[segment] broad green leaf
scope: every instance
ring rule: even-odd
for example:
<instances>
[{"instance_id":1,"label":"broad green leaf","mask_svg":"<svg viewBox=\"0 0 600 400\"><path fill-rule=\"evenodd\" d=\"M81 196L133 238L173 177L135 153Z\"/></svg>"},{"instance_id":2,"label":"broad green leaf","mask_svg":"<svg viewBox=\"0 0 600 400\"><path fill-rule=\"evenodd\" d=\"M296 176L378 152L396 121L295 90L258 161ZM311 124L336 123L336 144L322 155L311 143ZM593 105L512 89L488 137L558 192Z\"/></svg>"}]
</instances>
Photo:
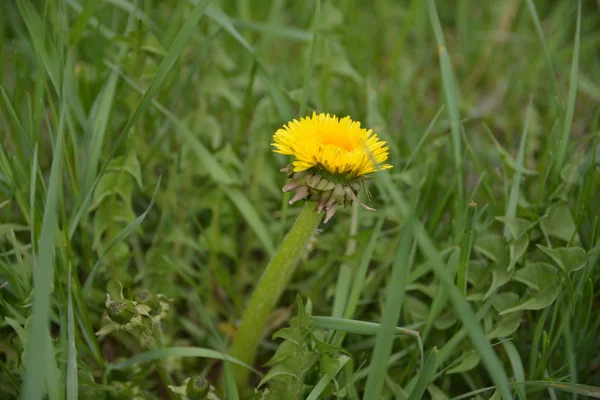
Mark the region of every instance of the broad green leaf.
<instances>
[{"instance_id":1,"label":"broad green leaf","mask_svg":"<svg viewBox=\"0 0 600 400\"><path fill-rule=\"evenodd\" d=\"M537 262L535 263L528 264L523 268L517 271L516 271L512 279L526 285L535 291L539 291L547 287L559 279L556 268L549 264L541 262Z\"/></svg>"},{"instance_id":2,"label":"broad green leaf","mask_svg":"<svg viewBox=\"0 0 600 400\"><path fill-rule=\"evenodd\" d=\"M578 270L584 267L587 261L588 256L584 249L577 247L571 247L549 248L545 246L539 245L538 246L541 250L553 259L554 262L560 267L562 271L567 273Z\"/></svg>"},{"instance_id":3,"label":"broad green leaf","mask_svg":"<svg viewBox=\"0 0 600 400\"><path fill-rule=\"evenodd\" d=\"M456 324L457 320L456 314L451 310L449 310L442 314L437 317L434 322L433 325L436 329L441 330L445 330L451 327Z\"/></svg>"},{"instance_id":4,"label":"broad green leaf","mask_svg":"<svg viewBox=\"0 0 600 400\"><path fill-rule=\"evenodd\" d=\"M532 297L522 302L518 305L512 308L507 309L500 313L500 315L504 315L518 311L527 310L539 310L547 307L551 305L555 300L558 294L559 289L559 285L557 283L553 283Z\"/></svg>"},{"instance_id":5,"label":"broad green leaf","mask_svg":"<svg viewBox=\"0 0 600 400\"><path fill-rule=\"evenodd\" d=\"M131 205L131 196L134 188L133 179L125 173L121 172L110 172L102 175L95 189L92 203L89 210L92 211L97 208L100 204L112 195L118 195L125 204L130 207Z\"/></svg>"},{"instance_id":6,"label":"broad green leaf","mask_svg":"<svg viewBox=\"0 0 600 400\"><path fill-rule=\"evenodd\" d=\"M482 236L477 238L474 246L477 251L495 263L499 263L506 259L507 261L509 256L508 244L505 238L501 235L495 234L491 234L486 236Z\"/></svg>"},{"instance_id":7,"label":"broad green leaf","mask_svg":"<svg viewBox=\"0 0 600 400\"><path fill-rule=\"evenodd\" d=\"M462 361L456 366L447 370L445 374L452 374L465 372L469 371L473 369L480 363L481 359L480 355L478 351L472 351L462 359Z\"/></svg>"},{"instance_id":8,"label":"broad green leaf","mask_svg":"<svg viewBox=\"0 0 600 400\"><path fill-rule=\"evenodd\" d=\"M579 238L576 232L576 224L574 220L567 204L560 202L562 203L556 203L550 206L541 220L540 223L540 227L547 236L558 238L568 242L575 236L576 243L579 243Z\"/></svg>"},{"instance_id":9,"label":"broad green leaf","mask_svg":"<svg viewBox=\"0 0 600 400\"><path fill-rule=\"evenodd\" d=\"M519 301L519 295L515 293L511 292L502 292L504 293L499 293L493 297L492 302L493 300L492 306L496 311L500 312L504 310L515 306Z\"/></svg>"},{"instance_id":10,"label":"broad green leaf","mask_svg":"<svg viewBox=\"0 0 600 400\"><path fill-rule=\"evenodd\" d=\"M489 282L490 277L491 273L490 263L486 260L475 260L471 259L469 262L469 266L468 281L476 288L481 288L486 286Z\"/></svg>"},{"instance_id":11,"label":"broad green leaf","mask_svg":"<svg viewBox=\"0 0 600 400\"><path fill-rule=\"evenodd\" d=\"M491 341L491 339L507 337L514 333L519 327L521 323L522 318L520 313L513 313L503 317L503 318L499 320L494 328L487 336Z\"/></svg>"},{"instance_id":12,"label":"broad green leaf","mask_svg":"<svg viewBox=\"0 0 600 400\"><path fill-rule=\"evenodd\" d=\"M503 264L494 264L492 271L492 282L485 296L484 300L488 298L494 294L498 288L507 283L510 279L513 273L512 271L509 271L508 266L502 263Z\"/></svg>"},{"instance_id":13,"label":"broad green leaf","mask_svg":"<svg viewBox=\"0 0 600 400\"><path fill-rule=\"evenodd\" d=\"M505 224L505 225L509 230L511 234L513 239L517 239L524 235L531 227L532 224L528 221L524 219L515 217L502 216L500 217L496 217L495 219Z\"/></svg>"},{"instance_id":14,"label":"broad green leaf","mask_svg":"<svg viewBox=\"0 0 600 400\"><path fill-rule=\"evenodd\" d=\"M132 151L125 156L116 157L109 161L106 167L105 172L125 172L135 179L139 187L143 187L142 180L142 176L140 163L136 153Z\"/></svg>"}]
</instances>

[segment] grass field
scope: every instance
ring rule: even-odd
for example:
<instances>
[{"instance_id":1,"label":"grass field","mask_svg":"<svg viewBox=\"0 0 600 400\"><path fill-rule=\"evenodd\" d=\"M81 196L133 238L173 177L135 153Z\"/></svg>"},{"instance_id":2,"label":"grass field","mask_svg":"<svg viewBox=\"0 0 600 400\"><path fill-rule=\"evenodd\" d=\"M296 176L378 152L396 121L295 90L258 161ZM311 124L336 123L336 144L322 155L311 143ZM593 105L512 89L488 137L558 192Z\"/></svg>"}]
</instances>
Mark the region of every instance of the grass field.
<instances>
[{"instance_id":1,"label":"grass field","mask_svg":"<svg viewBox=\"0 0 600 400\"><path fill-rule=\"evenodd\" d=\"M600 2L589 0L413 1L84 0L4 0L0 9L0 397L4 399L434 399L600 399ZM290 193L281 193L287 177L280 171L292 158L272 152L273 133L292 119L311 115L313 111L353 117L388 142L390 170L374 173L361 200L378 211L368 211L353 203L300 242L298 266L264 325L250 327L261 340L255 360L228 355L249 300L269 260L293 258L280 244L303 208L300 201L289 206Z\"/></svg>"}]
</instances>

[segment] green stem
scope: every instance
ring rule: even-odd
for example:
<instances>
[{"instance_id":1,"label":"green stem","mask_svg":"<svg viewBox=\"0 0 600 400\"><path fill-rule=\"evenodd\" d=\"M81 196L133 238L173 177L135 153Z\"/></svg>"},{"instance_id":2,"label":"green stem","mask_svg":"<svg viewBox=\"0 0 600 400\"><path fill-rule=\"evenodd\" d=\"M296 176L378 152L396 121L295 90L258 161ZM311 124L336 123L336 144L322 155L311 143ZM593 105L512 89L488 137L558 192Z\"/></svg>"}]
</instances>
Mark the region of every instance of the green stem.
<instances>
[{"instance_id":1,"label":"green stem","mask_svg":"<svg viewBox=\"0 0 600 400\"><path fill-rule=\"evenodd\" d=\"M469 204L467 212L467 220L461 240L460 245L460 253L459 264L457 274L457 288L466 296L467 294L467 282L469 261L470 255L474 241L475 229L475 222L477 214L477 204L473 202Z\"/></svg>"},{"instance_id":2,"label":"green stem","mask_svg":"<svg viewBox=\"0 0 600 400\"><path fill-rule=\"evenodd\" d=\"M241 324L231 347L230 355L250 365L254 362L258 346L262 338L268 317L278 303L279 299L289 282L297 264L299 258L322 218L322 214L314 213L314 203L306 202L292 228L283 240L275 255L263 273L251 297L248 305L243 314ZM249 369L233 366L233 373L239 390L245 387L249 377Z\"/></svg>"}]
</instances>

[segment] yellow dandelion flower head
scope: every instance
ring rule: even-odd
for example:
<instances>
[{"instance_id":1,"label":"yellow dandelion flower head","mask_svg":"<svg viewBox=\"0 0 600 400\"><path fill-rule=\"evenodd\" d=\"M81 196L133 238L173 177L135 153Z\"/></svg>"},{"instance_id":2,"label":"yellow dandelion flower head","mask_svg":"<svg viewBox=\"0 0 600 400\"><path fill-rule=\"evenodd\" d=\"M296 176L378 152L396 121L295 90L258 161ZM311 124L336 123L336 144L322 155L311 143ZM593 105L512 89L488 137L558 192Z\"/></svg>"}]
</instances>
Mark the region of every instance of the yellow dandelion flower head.
<instances>
[{"instance_id":1,"label":"yellow dandelion flower head","mask_svg":"<svg viewBox=\"0 0 600 400\"><path fill-rule=\"evenodd\" d=\"M349 116L339 119L334 115L313 113L311 117L305 117L299 121L293 120L282 128L277 130L273 137L274 152L286 155L293 155L295 158L292 164L294 172L301 172L315 167L320 170L325 170L332 175L352 179L366 175L376 171L392 168L390 164L384 164L388 157L388 147L386 142L381 140L369 129L362 128L360 122L352 120Z\"/></svg>"}]
</instances>

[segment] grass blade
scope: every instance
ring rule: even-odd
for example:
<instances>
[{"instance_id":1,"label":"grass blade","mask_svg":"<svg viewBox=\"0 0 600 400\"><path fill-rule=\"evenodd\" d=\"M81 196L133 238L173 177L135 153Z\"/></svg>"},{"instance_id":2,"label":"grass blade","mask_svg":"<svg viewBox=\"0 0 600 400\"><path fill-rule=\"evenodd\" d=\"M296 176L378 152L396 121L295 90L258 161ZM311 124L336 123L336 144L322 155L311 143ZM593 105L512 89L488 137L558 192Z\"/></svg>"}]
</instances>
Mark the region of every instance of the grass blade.
<instances>
[{"instance_id":1,"label":"grass blade","mask_svg":"<svg viewBox=\"0 0 600 400\"><path fill-rule=\"evenodd\" d=\"M380 234L384 219L384 217L380 217L376 224L370 239L365 249L355 276L353 282L352 287L344 313L345 319L351 319L353 316L356 310L364 284L365 279L367 272L369 263L372 257L374 249ZM342 344L346 333L342 332L337 334L332 340L338 345Z\"/></svg>"},{"instance_id":2,"label":"grass blade","mask_svg":"<svg viewBox=\"0 0 600 400\"><path fill-rule=\"evenodd\" d=\"M17 3L20 12L29 32L35 50L42 62L51 81L53 86L57 93L61 93L60 70L60 65L58 61L58 55L50 49L50 53L47 45L45 41L44 23L31 3L18 0Z\"/></svg>"},{"instance_id":3,"label":"grass blade","mask_svg":"<svg viewBox=\"0 0 600 400\"><path fill-rule=\"evenodd\" d=\"M306 63L304 74L304 84L302 94L302 98L299 109L299 117L305 116L312 79L312 75L314 66L315 56L319 34L320 18L321 0L316 0L315 13L313 25L313 30L312 41L310 49L309 57Z\"/></svg>"},{"instance_id":4,"label":"grass blade","mask_svg":"<svg viewBox=\"0 0 600 400\"><path fill-rule=\"evenodd\" d=\"M565 161L573 119L578 83L580 48L581 22L581 0L579 0L578 5L576 32L574 42L574 48L570 76L568 97L566 107L566 111L561 139L558 144L558 149L555 167L555 176L559 175Z\"/></svg>"},{"instance_id":5,"label":"grass blade","mask_svg":"<svg viewBox=\"0 0 600 400\"><path fill-rule=\"evenodd\" d=\"M161 87L170 71L183 51L185 46L191 37L211 0L204 0L197 3L166 53L147 89L144 93L138 105L130 117L115 143L114 148L116 149L118 144L125 136L150 105L153 98Z\"/></svg>"},{"instance_id":6,"label":"grass blade","mask_svg":"<svg viewBox=\"0 0 600 400\"><path fill-rule=\"evenodd\" d=\"M463 162L461 144L461 125L459 111L459 100L454 75L450 58L447 50L441 25L437 12L434 0L429 0L429 12L438 48L442 78L447 107L450 117L453 154L456 182L457 193L454 204L455 234L458 237L460 230L460 224L462 224L462 213L464 201L463 176Z\"/></svg>"},{"instance_id":7,"label":"grass blade","mask_svg":"<svg viewBox=\"0 0 600 400\"><path fill-rule=\"evenodd\" d=\"M388 286L386 300L382 314L382 325L378 332L375 345L371 359L371 370L368 376L363 397L365 399L375 399L380 397L384 384L384 378L387 372L387 367L392 349L396 322L399 320L403 301L410 270L410 250L412 238L411 230L406 226L393 264Z\"/></svg>"},{"instance_id":8,"label":"grass blade","mask_svg":"<svg viewBox=\"0 0 600 400\"><path fill-rule=\"evenodd\" d=\"M421 250L426 258L430 260L432 268L441 283L446 289L456 312L463 324L474 346L478 349L492 379L496 385L500 394L504 400L512 399L508 378L498 357L492 348L471 307L455 285L449 273L446 269L442 258L431 239L418 220L413 226L415 236ZM385 187L396 205L401 216L408 218L414 214L402 194L393 183L388 172L384 171L379 174L382 181L381 185Z\"/></svg>"},{"instance_id":9,"label":"grass blade","mask_svg":"<svg viewBox=\"0 0 600 400\"><path fill-rule=\"evenodd\" d=\"M557 96L560 96L561 94L557 81L548 45L545 39L541 23L533 0L527 0L528 9L531 15L539 38L542 45L547 62L549 67L554 88Z\"/></svg>"},{"instance_id":10,"label":"grass blade","mask_svg":"<svg viewBox=\"0 0 600 400\"><path fill-rule=\"evenodd\" d=\"M528 106L522 135L521 136L519 148L516 163L516 170L513 179L506 212L506 216L510 218L516 217L517 205L519 197L522 175L522 171L525 153L525 148L529 126L530 119L532 111L532 97L530 97ZM507 223L504 227L504 235L508 240L510 237L510 231Z\"/></svg>"},{"instance_id":11,"label":"grass blade","mask_svg":"<svg viewBox=\"0 0 600 400\"><path fill-rule=\"evenodd\" d=\"M503 341L503 345L510 361L512 368L514 376L515 381L520 382L525 381L525 374L523 365L521 357L516 347L512 341ZM526 399L526 389L524 385L519 388L522 399Z\"/></svg>"},{"instance_id":12,"label":"grass blade","mask_svg":"<svg viewBox=\"0 0 600 400\"><path fill-rule=\"evenodd\" d=\"M423 395L427 387L433 379L436 371L437 358L439 351L435 346L429 355L426 360L424 365L419 374L415 386L411 392L408 400L418 400L423 398Z\"/></svg>"},{"instance_id":13,"label":"grass blade","mask_svg":"<svg viewBox=\"0 0 600 400\"><path fill-rule=\"evenodd\" d=\"M378 323L333 317L321 316L314 316L312 317L315 327L325 329L331 329L355 334L366 335L376 335L382 330L382 325ZM412 336L416 338L420 338L419 332L407 328L394 326L392 333L395 335L403 335Z\"/></svg>"},{"instance_id":14,"label":"grass blade","mask_svg":"<svg viewBox=\"0 0 600 400\"><path fill-rule=\"evenodd\" d=\"M330 382L339 372L346 364L351 358L345 355L340 355L337 359L338 363L338 367L336 369L333 374L325 374L318 382L310 393L306 398L306 400L318 400L325 389L326 389Z\"/></svg>"},{"instance_id":15,"label":"grass blade","mask_svg":"<svg viewBox=\"0 0 600 400\"><path fill-rule=\"evenodd\" d=\"M54 277L54 249L58 234L58 205L61 187L61 164L63 146L64 114L61 114L52 163L38 248L38 253L35 259L34 284L31 324L29 328L26 350L26 368L22 394L23 399L32 400L41 399L45 380L43 377L48 377L46 369L50 361L49 357L53 354L53 348L47 348L51 343L48 323L50 314L51 300L51 288Z\"/></svg>"},{"instance_id":16,"label":"grass blade","mask_svg":"<svg viewBox=\"0 0 600 400\"><path fill-rule=\"evenodd\" d=\"M465 297L467 294L467 287L468 269L470 256L475 237L475 222L477 218L477 204L473 202L469 204L467 212L467 219L465 229L462 236L460 246L460 255L457 273L457 286L462 292Z\"/></svg>"},{"instance_id":17,"label":"grass blade","mask_svg":"<svg viewBox=\"0 0 600 400\"><path fill-rule=\"evenodd\" d=\"M68 271L67 294L67 329L68 351L67 365L66 384L66 400L78 400L78 378L77 355L75 332L75 325L73 308L71 290L71 273L72 269L70 265Z\"/></svg>"},{"instance_id":18,"label":"grass blade","mask_svg":"<svg viewBox=\"0 0 600 400\"><path fill-rule=\"evenodd\" d=\"M235 358L211 349L195 347L169 347L154 350L138 354L125 361L114 364L108 366L108 371L121 370L131 366L156 360L162 360L168 358L177 358L188 357L207 358L226 361L230 362L251 370L261 376L262 374L246 364Z\"/></svg>"}]
</instances>

